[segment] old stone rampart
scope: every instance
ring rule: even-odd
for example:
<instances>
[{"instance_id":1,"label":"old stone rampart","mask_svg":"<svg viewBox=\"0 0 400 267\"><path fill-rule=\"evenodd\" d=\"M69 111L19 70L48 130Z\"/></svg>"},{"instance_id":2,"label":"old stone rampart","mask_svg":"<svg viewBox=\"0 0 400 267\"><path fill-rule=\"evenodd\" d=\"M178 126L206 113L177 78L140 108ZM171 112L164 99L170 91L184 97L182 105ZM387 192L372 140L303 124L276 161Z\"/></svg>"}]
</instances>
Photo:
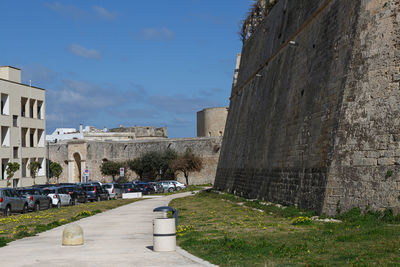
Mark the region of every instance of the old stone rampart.
<instances>
[{"instance_id":1,"label":"old stone rampart","mask_svg":"<svg viewBox=\"0 0 400 267\"><path fill-rule=\"evenodd\" d=\"M400 206L400 74L400 0L327 0L323 1L303 0L280 0L243 46L239 74L236 86L232 88L229 111L216 178L215 187L252 198L264 199L288 205L296 204L303 208L315 210L320 213L334 214L339 210L347 210L353 207L370 207L374 209L392 208L398 211Z\"/></svg>"},{"instance_id":2,"label":"old stone rampart","mask_svg":"<svg viewBox=\"0 0 400 267\"><path fill-rule=\"evenodd\" d=\"M170 148L175 150L179 153L183 153L189 147L194 153L202 158L204 167L201 172L189 173L189 184L197 184L214 183L215 175L219 156L222 137L208 137L206 138L186 138L130 141L93 141L75 140L63 143L50 144L50 160L55 161L61 164L63 168L63 172L59 182L74 182L74 168L68 166L73 166L75 160L74 155L78 154L81 162L81 172L79 176L83 176L84 169L88 168L91 180L103 180L103 176L100 172L100 166L104 160L115 161L124 161L136 158L149 151L161 151ZM138 178L136 174L132 172L128 172L128 176L130 180ZM184 176L178 174L178 180L185 182ZM110 181L112 177L106 177L106 181Z\"/></svg>"}]
</instances>

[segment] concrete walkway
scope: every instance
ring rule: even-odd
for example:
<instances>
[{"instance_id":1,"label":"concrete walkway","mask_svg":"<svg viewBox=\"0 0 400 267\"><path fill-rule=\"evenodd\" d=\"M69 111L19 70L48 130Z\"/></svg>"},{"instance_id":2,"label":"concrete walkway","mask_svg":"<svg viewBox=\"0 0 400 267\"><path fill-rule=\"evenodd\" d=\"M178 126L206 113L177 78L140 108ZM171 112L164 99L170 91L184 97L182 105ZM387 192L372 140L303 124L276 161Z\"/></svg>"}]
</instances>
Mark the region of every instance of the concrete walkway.
<instances>
[{"instance_id":1,"label":"concrete walkway","mask_svg":"<svg viewBox=\"0 0 400 267\"><path fill-rule=\"evenodd\" d=\"M69 247L61 246L61 239L64 226L59 227L32 237L26 238L9 243L6 247L0 248L0 266L8 267L15 266L72 266L76 267L95 266L192 266L205 266L190 259L190 254L185 257L176 252L152 252L152 221L156 214L152 212L155 207L167 205L171 199L192 194L188 192L164 197L143 200L83 219L77 222L84 230L85 245L76 247Z\"/></svg>"}]
</instances>

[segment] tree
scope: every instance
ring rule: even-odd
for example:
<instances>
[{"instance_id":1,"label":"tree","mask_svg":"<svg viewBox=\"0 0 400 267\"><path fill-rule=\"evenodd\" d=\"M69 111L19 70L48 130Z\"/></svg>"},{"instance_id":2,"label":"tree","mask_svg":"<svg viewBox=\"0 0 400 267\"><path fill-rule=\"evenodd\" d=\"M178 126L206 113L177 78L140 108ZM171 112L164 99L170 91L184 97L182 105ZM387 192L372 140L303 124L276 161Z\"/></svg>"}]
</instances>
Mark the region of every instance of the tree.
<instances>
[{"instance_id":1,"label":"tree","mask_svg":"<svg viewBox=\"0 0 400 267\"><path fill-rule=\"evenodd\" d=\"M120 173L120 168L124 167L125 164L121 162L109 161L105 161L101 164L100 169L101 173L104 175L108 175L112 176L113 182L115 182L115 176L119 175Z\"/></svg>"},{"instance_id":2,"label":"tree","mask_svg":"<svg viewBox=\"0 0 400 267\"><path fill-rule=\"evenodd\" d=\"M6 167L7 179L7 187L10 186L10 179L14 176L15 172L19 170L20 168L20 164L16 162L9 162Z\"/></svg>"},{"instance_id":3,"label":"tree","mask_svg":"<svg viewBox=\"0 0 400 267\"><path fill-rule=\"evenodd\" d=\"M63 170L62 166L58 163L56 162L50 161L49 170L50 168L50 176L53 177L53 176L56 177L56 183L60 182L59 181L59 178Z\"/></svg>"},{"instance_id":4,"label":"tree","mask_svg":"<svg viewBox=\"0 0 400 267\"><path fill-rule=\"evenodd\" d=\"M175 160L171 161L170 166L170 168L176 172L182 172L184 175L186 180L186 184L189 185L189 179L188 181L189 173L192 172L196 172L200 171L203 167L202 159L194 154L190 149L187 149L183 154L178 156Z\"/></svg>"},{"instance_id":5,"label":"tree","mask_svg":"<svg viewBox=\"0 0 400 267\"><path fill-rule=\"evenodd\" d=\"M37 161L31 161L33 162L29 163L28 167L30 170L31 177L33 178L33 183L35 186L35 179L39 170L41 167L41 163Z\"/></svg>"},{"instance_id":6,"label":"tree","mask_svg":"<svg viewBox=\"0 0 400 267\"><path fill-rule=\"evenodd\" d=\"M171 149L167 149L163 151L150 151L137 158L133 160L128 161L128 165L130 169L138 174L141 180L147 179L150 180L156 180L161 169L164 178L170 178L174 176L174 172L170 170L169 166L171 161L177 157L177 152Z\"/></svg>"}]
</instances>

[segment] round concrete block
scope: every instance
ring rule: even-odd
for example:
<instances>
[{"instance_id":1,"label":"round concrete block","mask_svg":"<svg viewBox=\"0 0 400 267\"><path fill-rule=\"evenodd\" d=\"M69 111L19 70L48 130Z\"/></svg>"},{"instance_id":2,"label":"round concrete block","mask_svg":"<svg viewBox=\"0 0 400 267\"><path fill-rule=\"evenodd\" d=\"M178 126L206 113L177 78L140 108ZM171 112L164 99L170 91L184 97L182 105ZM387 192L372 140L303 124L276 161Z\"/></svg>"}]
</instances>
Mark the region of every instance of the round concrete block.
<instances>
[{"instance_id":1,"label":"round concrete block","mask_svg":"<svg viewBox=\"0 0 400 267\"><path fill-rule=\"evenodd\" d=\"M81 227L77 224L72 224L67 226L66 226L63 232L62 241L62 245L67 246L71 246L82 245L84 244L84 240L83 231Z\"/></svg>"}]
</instances>

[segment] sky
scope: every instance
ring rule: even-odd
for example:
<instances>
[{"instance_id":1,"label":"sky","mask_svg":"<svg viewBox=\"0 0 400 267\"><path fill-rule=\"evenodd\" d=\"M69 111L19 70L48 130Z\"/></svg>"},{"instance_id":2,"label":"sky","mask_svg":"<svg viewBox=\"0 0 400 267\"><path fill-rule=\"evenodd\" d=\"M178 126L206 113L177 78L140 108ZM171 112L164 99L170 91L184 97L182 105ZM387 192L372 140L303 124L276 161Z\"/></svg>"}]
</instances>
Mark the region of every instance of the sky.
<instances>
[{"instance_id":1,"label":"sky","mask_svg":"<svg viewBox=\"0 0 400 267\"><path fill-rule=\"evenodd\" d=\"M167 127L169 138L196 137L196 113L204 108L228 106L237 53L241 52L242 44L238 33L240 22L245 16L252 0L155 0L151 1L127 0L109 1L91 0L48 1L34 0L3 0L0 4L0 14L2 21L0 48L0 64L22 68L22 82L46 89L46 131L48 135L56 128L79 128L79 124L111 128L122 126L144 126Z\"/></svg>"}]
</instances>

